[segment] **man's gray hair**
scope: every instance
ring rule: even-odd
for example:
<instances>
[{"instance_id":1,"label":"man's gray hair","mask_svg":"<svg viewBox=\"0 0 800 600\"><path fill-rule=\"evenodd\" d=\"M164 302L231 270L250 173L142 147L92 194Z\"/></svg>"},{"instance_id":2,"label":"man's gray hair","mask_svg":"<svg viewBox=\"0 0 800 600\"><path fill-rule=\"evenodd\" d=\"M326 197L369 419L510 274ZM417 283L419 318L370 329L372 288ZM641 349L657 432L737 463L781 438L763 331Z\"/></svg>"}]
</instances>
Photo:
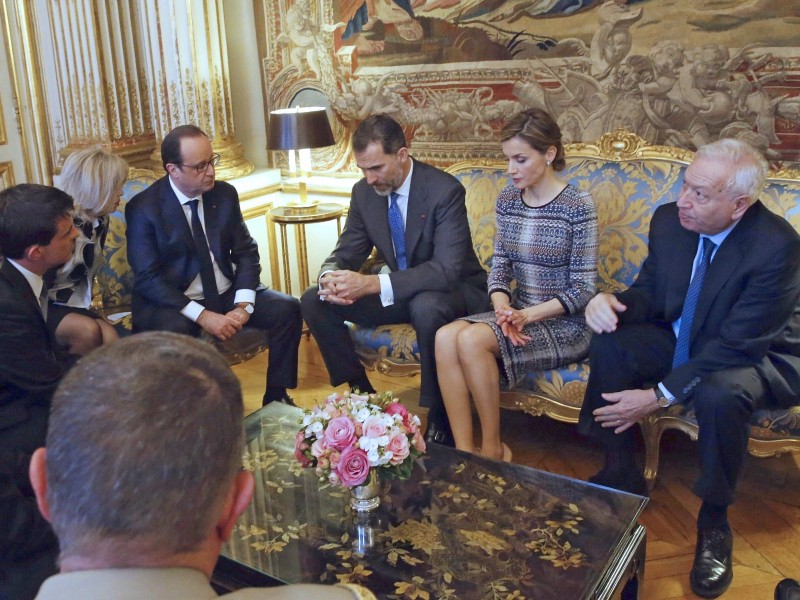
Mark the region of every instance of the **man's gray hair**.
<instances>
[{"instance_id":1,"label":"man's gray hair","mask_svg":"<svg viewBox=\"0 0 800 600\"><path fill-rule=\"evenodd\" d=\"M695 157L730 162L737 166L733 179L727 183L727 191L734 196L745 195L749 197L751 203L756 201L764 187L768 168L767 161L760 152L744 141L732 138L723 138L699 148Z\"/></svg>"},{"instance_id":2,"label":"man's gray hair","mask_svg":"<svg viewBox=\"0 0 800 600\"><path fill-rule=\"evenodd\" d=\"M103 547L112 549L124 567L124 550L135 548L140 555L170 555L195 549L210 531L241 462L243 447L243 407L240 383L219 353L208 344L184 335L162 332L141 333L100 348L83 357L62 381L54 396L47 439L47 495L54 529L60 541L62 557L93 554Z\"/></svg>"}]
</instances>

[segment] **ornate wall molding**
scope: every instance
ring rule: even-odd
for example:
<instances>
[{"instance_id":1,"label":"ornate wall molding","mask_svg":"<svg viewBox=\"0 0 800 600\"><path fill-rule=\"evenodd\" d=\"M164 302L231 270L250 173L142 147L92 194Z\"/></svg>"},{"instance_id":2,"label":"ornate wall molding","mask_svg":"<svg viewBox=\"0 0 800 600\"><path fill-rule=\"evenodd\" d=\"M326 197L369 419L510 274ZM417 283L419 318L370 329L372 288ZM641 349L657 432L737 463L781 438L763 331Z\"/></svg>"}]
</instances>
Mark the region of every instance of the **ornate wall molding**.
<instances>
[{"instance_id":1,"label":"ornate wall molding","mask_svg":"<svg viewBox=\"0 0 800 600\"><path fill-rule=\"evenodd\" d=\"M142 47L146 57L144 78L152 94L152 117L158 146L166 134L177 125L191 123L201 127L210 137L215 151L223 157L217 172L219 179L230 179L246 175L253 171L253 165L245 158L242 146L235 138L230 96L227 54L222 0L209 0L189 2L150 0L139 0L142 23ZM156 150L150 157L154 169L161 170L160 152Z\"/></svg>"},{"instance_id":2,"label":"ornate wall molding","mask_svg":"<svg viewBox=\"0 0 800 600\"><path fill-rule=\"evenodd\" d=\"M144 60L138 41L136 7L130 2L106 2L95 0L80 2L73 0L36 0L38 28L49 33L41 38L41 51L47 75L44 82L52 136L59 165L67 155L76 149L101 144L124 157L132 164L141 164L146 161L156 141L149 113L148 91L140 74Z\"/></svg>"},{"instance_id":3,"label":"ornate wall molding","mask_svg":"<svg viewBox=\"0 0 800 600\"><path fill-rule=\"evenodd\" d=\"M5 162L0 162L0 190L6 189L15 185L15 182L13 170L13 164L9 161Z\"/></svg>"},{"instance_id":4,"label":"ornate wall molding","mask_svg":"<svg viewBox=\"0 0 800 600\"><path fill-rule=\"evenodd\" d=\"M6 42L6 53L15 102L15 117L20 134L20 140L25 172L24 181L46 184L52 183L52 169L55 154L50 144L50 136L43 90L33 4L25 0L1 0L0 5Z\"/></svg>"}]
</instances>

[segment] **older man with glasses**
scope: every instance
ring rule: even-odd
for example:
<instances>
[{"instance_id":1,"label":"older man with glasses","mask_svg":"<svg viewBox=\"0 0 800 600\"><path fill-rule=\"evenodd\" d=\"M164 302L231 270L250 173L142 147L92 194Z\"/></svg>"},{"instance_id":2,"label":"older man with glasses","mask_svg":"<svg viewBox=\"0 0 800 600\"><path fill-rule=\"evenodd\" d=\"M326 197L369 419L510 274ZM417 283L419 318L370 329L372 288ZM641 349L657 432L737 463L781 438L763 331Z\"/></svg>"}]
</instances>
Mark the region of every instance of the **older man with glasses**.
<instances>
[{"instance_id":1,"label":"older man with glasses","mask_svg":"<svg viewBox=\"0 0 800 600\"><path fill-rule=\"evenodd\" d=\"M161 146L162 161L167 175L133 198L126 207L128 258L134 274L134 290L132 304L134 331L164 330L196 336L204 331L223 341L230 339L245 326L266 330L270 340L270 353L264 404L274 401L292 403L286 390L297 385L298 349L302 326L299 301L291 296L267 289L259 282L260 264L257 245L250 235L243 219L236 190L230 184L215 180L215 169L221 156L213 152L210 140L202 130L192 125L182 125L172 130L164 139Z\"/></svg>"}]
</instances>

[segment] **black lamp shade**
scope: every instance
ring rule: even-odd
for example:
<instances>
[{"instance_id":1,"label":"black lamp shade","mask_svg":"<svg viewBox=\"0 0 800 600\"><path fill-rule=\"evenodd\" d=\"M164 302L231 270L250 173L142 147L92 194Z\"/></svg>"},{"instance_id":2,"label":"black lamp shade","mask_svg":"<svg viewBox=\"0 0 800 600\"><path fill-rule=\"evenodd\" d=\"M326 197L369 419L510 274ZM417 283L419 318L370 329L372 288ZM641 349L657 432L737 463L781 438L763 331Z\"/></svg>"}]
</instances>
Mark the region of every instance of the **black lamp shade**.
<instances>
[{"instance_id":1,"label":"black lamp shade","mask_svg":"<svg viewBox=\"0 0 800 600\"><path fill-rule=\"evenodd\" d=\"M335 140L327 116L326 108L320 107L299 107L272 111L269 116L267 143L268 150L292 150L323 147L335 144Z\"/></svg>"}]
</instances>

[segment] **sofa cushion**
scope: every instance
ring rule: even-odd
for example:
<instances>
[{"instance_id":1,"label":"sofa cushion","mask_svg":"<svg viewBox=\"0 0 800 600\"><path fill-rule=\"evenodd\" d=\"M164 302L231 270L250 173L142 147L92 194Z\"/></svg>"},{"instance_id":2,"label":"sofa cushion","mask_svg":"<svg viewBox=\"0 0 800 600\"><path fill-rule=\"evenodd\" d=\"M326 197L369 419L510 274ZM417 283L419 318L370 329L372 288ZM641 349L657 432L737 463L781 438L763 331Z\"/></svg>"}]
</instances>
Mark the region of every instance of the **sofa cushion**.
<instances>
[{"instance_id":1,"label":"sofa cushion","mask_svg":"<svg viewBox=\"0 0 800 600\"><path fill-rule=\"evenodd\" d=\"M122 200L117 210L110 215L109 229L103 252L104 260L97 272L95 282L97 286L96 290L102 310L107 315L130 311L131 299L131 291L133 287L133 274L127 259L126 225L125 218L125 206L131 198L151 185L157 178L154 172L144 169L131 169L128 178L123 187ZM130 320L129 316L122 321L130 331Z\"/></svg>"}]
</instances>

